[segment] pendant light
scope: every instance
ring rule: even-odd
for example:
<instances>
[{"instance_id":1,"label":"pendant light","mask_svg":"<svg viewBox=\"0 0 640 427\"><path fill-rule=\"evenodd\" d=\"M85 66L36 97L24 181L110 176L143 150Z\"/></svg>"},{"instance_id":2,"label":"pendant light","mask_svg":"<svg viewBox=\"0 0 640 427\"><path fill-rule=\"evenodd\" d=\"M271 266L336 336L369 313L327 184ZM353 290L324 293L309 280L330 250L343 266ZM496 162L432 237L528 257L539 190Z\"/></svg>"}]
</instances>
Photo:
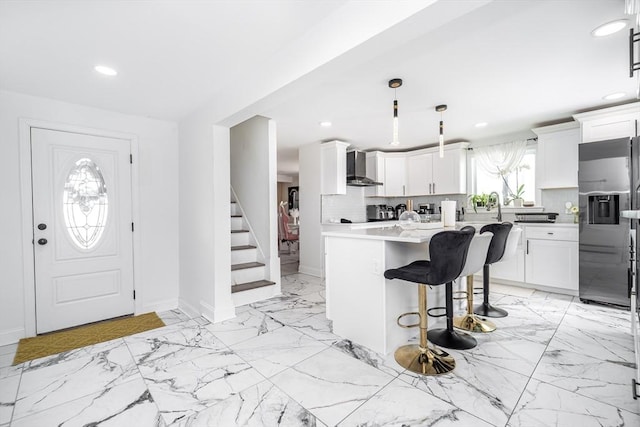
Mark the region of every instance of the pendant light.
<instances>
[{"instance_id":1,"label":"pendant light","mask_svg":"<svg viewBox=\"0 0 640 427\"><path fill-rule=\"evenodd\" d=\"M440 113L439 132L439 157L442 158L444 157L444 140L443 131L444 127L443 122L442 113L447 110L447 106L446 104L442 104L435 107L435 111Z\"/></svg>"},{"instance_id":2,"label":"pendant light","mask_svg":"<svg viewBox=\"0 0 640 427\"><path fill-rule=\"evenodd\" d=\"M399 125L398 114L398 106L397 97L395 91L398 87L402 86L402 79L394 78L388 82L388 86L394 90L393 116L393 133L392 140L390 145L394 146L398 146L400 144L399 139L399 134L398 129Z\"/></svg>"}]
</instances>

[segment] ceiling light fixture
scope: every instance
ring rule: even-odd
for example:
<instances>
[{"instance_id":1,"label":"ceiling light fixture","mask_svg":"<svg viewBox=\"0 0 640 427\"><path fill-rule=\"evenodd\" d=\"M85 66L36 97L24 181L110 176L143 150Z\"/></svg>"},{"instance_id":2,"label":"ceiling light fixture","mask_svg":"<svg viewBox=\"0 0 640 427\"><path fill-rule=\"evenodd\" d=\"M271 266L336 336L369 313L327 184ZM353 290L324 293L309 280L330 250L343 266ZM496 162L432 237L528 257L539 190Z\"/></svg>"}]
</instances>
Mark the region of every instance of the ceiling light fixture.
<instances>
[{"instance_id":1,"label":"ceiling light fixture","mask_svg":"<svg viewBox=\"0 0 640 427\"><path fill-rule=\"evenodd\" d=\"M444 127L443 122L442 113L447 110L447 106L446 104L442 104L435 107L435 111L440 113L439 132L439 154L440 158L444 158L444 140L443 131Z\"/></svg>"},{"instance_id":2,"label":"ceiling light fixture","mask_svg":"<svg viewBox=\"0 0 640 427\"><path fill-rule=\"evenodd\" d=\"M108 76L115 76L118 74L116 70L110 67L102 65L97 65L93 68L99 73Z\"/></svg>"},{"instance_id":3,"label":"ceiling light fixture","mask_svg":"<svg viewBox=\"0 0 640 427\"><path fill-rule=\"evenodd\" d=\"M616 100L622 98L626 96L626 93L622 92L619 92L615 93L609 94L603 97L604 100Z\"/></svg>"},{"instance_id":4,"label":"ceiling light fixture","mask_svg":"<svg viewBox=\"0 0 640 427\"><path fill-rule=\"evenodd\" d=\"M393 116L393 133L392 140L390 145L394 146L398 146L400 144L399 139L399 134L398 127L399 129L398 114L398 105L396 93L396 89L402 85L403 81L399 78L395 78L388 82L388 86L394 90Z\"/></svg>"},{"instance_id":5,"label":"ceiling light fixture","mask_svg":"<svg viewBox=\"0 0 640 427\"><path fill-rule=\"evenodd\" d=\"M489 124L486 122L480 122L473 125L477 128L483 128L487 126Z\"/></svg>"},{"instance_id":6,"label":"ceiling light fixture","mask_svg":"<svg viewBox=\"0 0 640 427\"><path fill-rule=\"evenodd\" d=\"M615 33L625 28L628 24L628 20L624 19L620 19L615 21L609 22L599 26L591 32L592 36L597 37L604 37Z\"/></svg>"},{"instance_id":7,"label":"ceiling light fixture","mask_svg":"<svg viewBox=\"0 0 640 427\"><path fill-rule=\"evenodd\" d=\"M323 121L319 122L319 124L321 127L330 127L332 126L332 122L328 121Z\"/></svg>"}]
</instances>

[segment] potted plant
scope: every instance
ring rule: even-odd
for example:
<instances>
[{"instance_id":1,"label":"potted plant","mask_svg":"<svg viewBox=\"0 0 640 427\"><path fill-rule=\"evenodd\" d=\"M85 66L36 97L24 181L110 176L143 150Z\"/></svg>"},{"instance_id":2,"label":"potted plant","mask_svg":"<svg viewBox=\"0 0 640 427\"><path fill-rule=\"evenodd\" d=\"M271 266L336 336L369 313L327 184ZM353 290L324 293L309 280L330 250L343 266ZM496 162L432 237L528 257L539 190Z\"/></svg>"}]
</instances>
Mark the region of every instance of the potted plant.
<instances>
[{"instance_id":1,"label":"potted plant","mask_svg":"<svg viewBox=\"0 0 640 427\"><path fill-rule=\"evenodd\" d=\"M522 207L524 190L524 184L522 184L516 189L518 190L514 193L510 193L512 197L508 199L505 201L505 205L507 205L513 201L515 207Z\"/></svg>"},{"instance_id":2,"label":"potted plant","mask_svg":"<svg viewBox=\"0 0 640 427\"><path fill-rule=\"evenodd\" d=\"M483 194L472 194L469 196L470 202L475 212L477 213L477 208L480 207L485 207L489 200L489 196L485 193L481 193Z\"/></svg>"}]
</instances>

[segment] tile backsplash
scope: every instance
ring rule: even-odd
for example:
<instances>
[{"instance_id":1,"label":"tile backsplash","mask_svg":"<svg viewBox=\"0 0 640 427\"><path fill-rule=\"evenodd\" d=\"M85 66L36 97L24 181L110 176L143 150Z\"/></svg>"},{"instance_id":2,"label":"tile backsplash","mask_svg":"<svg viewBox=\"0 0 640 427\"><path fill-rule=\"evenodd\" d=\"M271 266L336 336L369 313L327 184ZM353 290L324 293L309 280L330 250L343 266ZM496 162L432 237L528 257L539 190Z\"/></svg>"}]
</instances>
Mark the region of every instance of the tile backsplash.
<instances>
[{"instance_id":1,"label":"tile backsplash","mask_svg":"<svg viewBox=\"0 0 640 427\"><path fill-rule=\"evenodd\" d=\"M322 195L322 213L321 217L323 223L340 222L341 218L348 219L354 222L366 222L366 206L371 205L382 204L394 206L398 204L406 204L408 199L411 199L414 206L414 210L418 210L418 205L422 203L435 203L437 208L444 199L457 201L457 209L463 205L466 211L466 204L467 196L458 194L454 195L432 196L400 197L365 197L365 191L363 187L357 187L347 186L347 195Z\"/></svg>"},{"instance_id":2,"label":"tile backsplash","mask_svg":"<svg viewBox=\"0 0 640 427\"><path fill-rule=\"evenodd\" d=\"M381 204L394 206L407 203L407 199L412 199L415 211L420 203L434 203L437 208L442 200L456 200L458 210L462 206L465 210L465 221L492 221L496 215L495 209L490 212L480 210L476 213L472 210L467 210L467 195L456 194L452 195L404 197L365 197L365 188L348 186L346 195L322 195L322 213L321 217L323 223L340 222L341 218L347 219L353 222L366 222L366 205ZM576 187L566 189L547 189L541 191L541 200L536 204L544 207L544 212L555 212L559 214L555 222L573 223L573 214L566 212L565 206L566 202L570 202L574 205L578 205L578 191ZM514 213L518 209L504 209L503 214L504 221L515 221Z\"/></svg>"}]
</instances>

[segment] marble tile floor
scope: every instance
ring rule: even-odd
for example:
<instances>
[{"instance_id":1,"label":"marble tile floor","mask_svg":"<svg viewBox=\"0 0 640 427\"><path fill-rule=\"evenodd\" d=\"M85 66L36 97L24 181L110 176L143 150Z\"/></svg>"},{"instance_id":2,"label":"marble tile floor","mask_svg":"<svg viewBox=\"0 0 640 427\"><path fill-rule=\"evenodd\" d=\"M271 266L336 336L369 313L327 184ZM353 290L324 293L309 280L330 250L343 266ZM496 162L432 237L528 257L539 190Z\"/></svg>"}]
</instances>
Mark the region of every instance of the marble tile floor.
<instances>
[{"instance_id":1,"label":"marble tile floor","mask_svg":"<svg viewBox=\"0 0 640 427\"><path fill-rule=\"evenodd\" d=\"M10 366L16 345L0 347L0 426L195 426L518 426L640 426L640 404L632 398L630 382L634 372L633 351L628 312L592 305L583 305L577 298L500 286L493 289L492 302L510 311L507 318L494 320L499 329L492 334L476 334L479 345L470 351L451 351L458 365L451 374L427 378L406 371L390 356L376 354L332 333L331 324L325 317L324 287L320 279L295 273L283 276L281 297L238 308L235 319L213 325L203 318L191 319L178 310L160 313L166 327L25 363L14 367Z\"/></svg>"}]
</instances>

